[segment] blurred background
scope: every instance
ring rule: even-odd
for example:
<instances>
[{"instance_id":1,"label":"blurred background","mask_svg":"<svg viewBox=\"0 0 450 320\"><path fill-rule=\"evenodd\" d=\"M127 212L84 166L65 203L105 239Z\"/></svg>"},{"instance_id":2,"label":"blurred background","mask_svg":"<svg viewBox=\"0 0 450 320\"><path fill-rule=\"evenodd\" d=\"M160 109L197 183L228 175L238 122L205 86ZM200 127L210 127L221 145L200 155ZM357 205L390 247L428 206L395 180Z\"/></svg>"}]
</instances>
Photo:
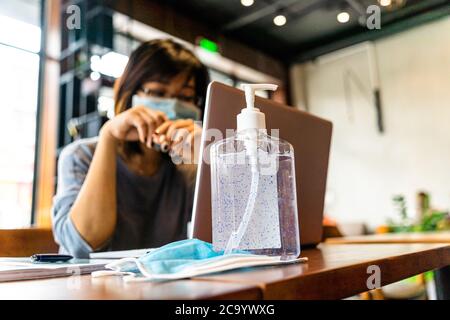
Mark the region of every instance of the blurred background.
<instances>
[{"instance_id":1,"label":"blurred background","mask_svg":"<svg viewBox=\"0 0 450 320\"><path fill-rule=\"evenodd\" d=\"M95 136L104 122L113 115L113 83L121 74L131 51L144 41L156 38L174 38L192 49L209 68L211 79L235 86L243 82L270 82L280 84L280 90L267 97L333 121L334 127L325 208L325 224L338 225L345 235L401 230L433 230L447 228L450 196L450 3L444 0L191 0L187 1L119 0L5 0L0 3L0 95L3 105L0 109L0 229L33 226L50 227L50 209L55 188L56 166L59 151L74 139Z\"/></svg>"}]
</instances>

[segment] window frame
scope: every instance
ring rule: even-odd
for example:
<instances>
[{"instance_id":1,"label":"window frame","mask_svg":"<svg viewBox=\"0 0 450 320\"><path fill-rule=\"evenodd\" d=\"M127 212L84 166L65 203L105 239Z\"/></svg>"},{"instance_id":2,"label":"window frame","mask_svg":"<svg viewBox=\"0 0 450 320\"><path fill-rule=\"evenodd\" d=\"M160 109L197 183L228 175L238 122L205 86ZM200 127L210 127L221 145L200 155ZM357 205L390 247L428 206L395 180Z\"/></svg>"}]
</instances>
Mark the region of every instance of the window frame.
<instances>
[{"instance_id":1,"label":"window frame","mask_svg":"<svg viewBox=\"0 0 450 320\"><path fill-rule=\"evenodd\" d=\"M37 194L39 175L40 153L41 149L40 142L40 134L42 127L42 119L43 89L43 85L45 73L45 58L46 36L46 32L47 28L46 24L45 7L45 0L40 0L40 20L41 36L40 49L38 54L39 56L38 84L37 97L36 116L35 137L34 160L32 192L32 198L30 220L30 226L34 226L37 220Z\"/></svg>"}]
</instances>

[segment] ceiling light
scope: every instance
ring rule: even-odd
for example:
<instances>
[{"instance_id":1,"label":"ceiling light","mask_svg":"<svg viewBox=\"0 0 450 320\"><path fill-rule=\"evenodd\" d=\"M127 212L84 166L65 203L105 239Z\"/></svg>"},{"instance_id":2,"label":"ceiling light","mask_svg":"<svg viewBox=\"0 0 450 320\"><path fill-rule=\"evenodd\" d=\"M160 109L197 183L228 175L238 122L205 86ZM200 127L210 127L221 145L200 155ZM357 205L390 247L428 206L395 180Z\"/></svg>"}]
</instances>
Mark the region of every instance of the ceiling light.
<instances>
[{"instance_id":1,"label":"ceiling light","mask_svg":"<svg viewBox=\"0 0 450 320\"><path fill-rule=\"evenodd\" d=\"M344 11L340 12L337 16L337 21L341 23L347 23L350 19L350 14L347 12Z\"/></svg>"},{"instance_id":2,"label":"ceiling light","mask_svg":"<svg viewBox=\"0 0 450 320\"><path fill-rule=\"evenodd\" d=\"M285 16L281 14L276 16L275 16L273 20L273 23L278 26L282 26L286 24L287 20L286 16Z\"/></svg>"},{"instance_id":3,"label":"ceiling light","mask_svg":"<svg viewBox=\"0 0 450 320\"><path fill-rule=\"evenodd\" d=\"M244 6L248 7L253 5L254 4L254 0L241 0L241 4Z\"/></svg>"},{"instance_id":4,"label":"ceiling light","mask_svg":"<svg viewBox=\"0 0 450 320\"><path fill-rule=\"evenodd\" d=\"M379 4L382 6L390 6L392 3L392 1L390 0L379 0Z\"/></svg>"}]
</instances>

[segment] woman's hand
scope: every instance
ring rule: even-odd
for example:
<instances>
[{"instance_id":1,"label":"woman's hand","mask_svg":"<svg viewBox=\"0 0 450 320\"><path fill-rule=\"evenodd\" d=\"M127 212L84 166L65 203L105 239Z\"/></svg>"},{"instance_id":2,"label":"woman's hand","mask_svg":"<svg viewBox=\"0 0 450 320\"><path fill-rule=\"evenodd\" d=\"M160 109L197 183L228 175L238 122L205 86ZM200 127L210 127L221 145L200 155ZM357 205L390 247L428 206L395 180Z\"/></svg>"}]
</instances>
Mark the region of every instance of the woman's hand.
<instances>
[{"instance_id":1,"label":"woman's hand","mask_svg":"<svg viewBox=\"0 0 450 320\"><path fill-rule=\"evenodd\" d=\"M177 164L183 163L188 164L197 163L200 143L200 139L202 131L202 128L191 119L179 119L181 120L166 121L155 130L155 134L159 135L159 140L167 142L169 145L170 151L170 155L173 161Z\"/></svg>"},{"instance_id":2,"label":"woman's hand","mask_svg":"<svg viewBox=\"0 0 450 320\"><path fill-rule=\"evenodd\" d=\"M139 141L145 144L150 148L151 147L152 135L157 127L169 120L163 112L149 109L149 108L142 106L136 106L125 111L119 114L112 119L108 121L102 129L103 132L107 132L119 141Z\"/></svg>"}]
</instances>

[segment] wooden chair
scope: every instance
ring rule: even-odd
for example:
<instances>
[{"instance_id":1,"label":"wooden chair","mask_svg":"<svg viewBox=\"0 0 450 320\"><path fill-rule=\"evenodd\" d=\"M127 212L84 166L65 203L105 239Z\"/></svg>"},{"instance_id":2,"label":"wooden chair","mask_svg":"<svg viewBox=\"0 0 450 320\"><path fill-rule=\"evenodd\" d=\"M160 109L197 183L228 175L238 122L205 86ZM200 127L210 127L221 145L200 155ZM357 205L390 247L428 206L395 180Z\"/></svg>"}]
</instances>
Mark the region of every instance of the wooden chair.
<instances>
[{"instance_id":1,"label":"wooden chair","mask_svg":"<svg viewBox=\"0 0 450 320\"><path fill-rule=\"evenodd\" d=\"M36 253L54 253L58 252L58 245L54 242L53 234L51 229L33 228L27 229L10 229L0 230L0 257L26 257Z\"/></svg>"},{"instance_id":2,"label":"wooden chair","mask_svg":"<svg viewBox=\"0 0 450 320\"><path fill-rule=\"evenodd\" d=\"M323 225L322 242L325 242L326 239L331 238L341 237L343 236L337 226L329 225Z\"/></svg>"}]
</instances>

